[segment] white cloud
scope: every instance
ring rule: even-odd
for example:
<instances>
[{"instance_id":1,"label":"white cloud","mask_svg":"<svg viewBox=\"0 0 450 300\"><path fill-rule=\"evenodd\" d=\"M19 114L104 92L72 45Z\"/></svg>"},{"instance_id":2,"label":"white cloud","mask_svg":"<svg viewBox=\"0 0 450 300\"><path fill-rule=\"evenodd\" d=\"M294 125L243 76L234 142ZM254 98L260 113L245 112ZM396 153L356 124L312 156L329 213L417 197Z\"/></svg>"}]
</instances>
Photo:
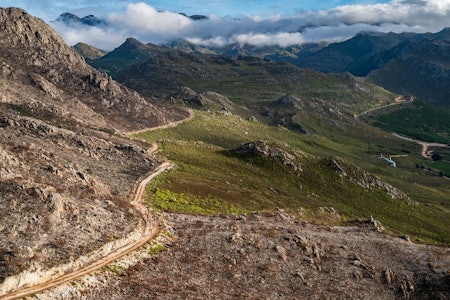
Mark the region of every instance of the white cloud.
<instances>
[{"instance_id":1,"label":"white cloud","mask_svg":"<svg viewBox=\"0 0 450 300\"><path fill-rule=\"evenodd\" d=\"M236 43L256 45L276 45L286 46L310 42L331 41L341 41L349 38L361 31L394 32L401 32L405 31L414 32L435 32L450 25L450 0L393 0L387 3L367 5L346 5L327 10L307 12L302 12L294 16L285 17L278 15L267 18L256 16L244 16L239 19L214 15L210 15L208 20L195 21L177 13L166 11L159 11L145 3L128 4L124 11L112 13L107 17L108 25L101 27L72 27L59 23L53 23L54 27L60 32L69 44L74 44L80 41L108 50L118 46L128 37L133 37L145 43L161 43L178 38L184 38L190 41L210 45L222 45L230 43Z\"/></svg>"}]
</instances>

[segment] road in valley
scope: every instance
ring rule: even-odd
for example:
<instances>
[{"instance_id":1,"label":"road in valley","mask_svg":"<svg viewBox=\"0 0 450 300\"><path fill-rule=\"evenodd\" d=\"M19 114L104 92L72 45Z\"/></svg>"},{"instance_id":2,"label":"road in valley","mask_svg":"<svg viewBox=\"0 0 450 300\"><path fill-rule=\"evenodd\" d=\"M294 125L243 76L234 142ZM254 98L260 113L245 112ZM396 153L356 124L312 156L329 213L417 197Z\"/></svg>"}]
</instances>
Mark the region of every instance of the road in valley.
<instances>
[{"instance_id":1,"label":"road in valley","mask_svg":"<svg viewBox=\"0 0 450 300\"><path fill-rule=\"evenodd\" d=\"M422 146L421 155L423 157L429 159L431 159L431 157L428 153L429 149L433 147L447 148L450 149L450 146L445 144L439 143L433 143L422 141L407 137L401 135L396 133L392 133L392 135L400 139L411 142L416 143ZM410 100L406 100L400 101L385 105L374 107L367 110L359 114L355 114L354 117L356 120L360 121L361 116L366 115L377 110L378 110L402 104L412 103L416 100L413 98Z\"/></svg>"},{"instance_id":2,"label":"road in valley","mask_svg":"<svg viewBox=\"0 0 450 300\"><path fill-rule=\"evenodd\" d=\"M429 159L432 157L428 155L429 148L434 147L446 148L450 149L450 146L446 144L438 143L434 143L426 142L414 139L400 135L396 133L392 133L392 135L403 140L416 143L422 146L422 148L421 153L422 157Z\"/></svg>"},{"instance_id":3,"label":"road in valley","mask_svg":"<svg viewBox=\"0 0 450 300\"><path fill-rule=\"evenodd\" d=\"M395 100L398 102L390 103L390 104L373 107L359 114L355 114L354 117L356 120L360 121L361 116L366 115L377 110L378 110L386 108L403 104L413 103L416 100L413 98L410 99L412 100ZM397 98L400 99L402 98Z\"/></svg>"}]
</instances>

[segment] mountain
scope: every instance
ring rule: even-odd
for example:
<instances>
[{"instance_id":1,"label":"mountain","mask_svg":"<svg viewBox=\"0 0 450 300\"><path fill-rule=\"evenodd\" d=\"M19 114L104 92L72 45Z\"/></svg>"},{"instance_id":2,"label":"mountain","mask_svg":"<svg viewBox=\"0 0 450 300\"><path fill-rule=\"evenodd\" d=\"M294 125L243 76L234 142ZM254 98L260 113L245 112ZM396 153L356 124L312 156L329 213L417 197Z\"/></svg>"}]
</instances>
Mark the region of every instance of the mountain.
<instances>
[{"instance_id":1,"label":"mountain","mask_svg":"<svg viewBox=\"0 0 450 300\"><path fill-rule=\"evenodd\" d=\"M94 47L90 45L83 43L80 42L73 46L74 49L82 56L86 59L89 60L94 60L99 58L102 57L108 53L109 52Z\"/></svg>"},{"instance_id":2,"label":"mountain","mask_svg":"<svg viewBox=\"0 0 450 300\"><path fill-rule=\"evenodd\" d=\"M112 51L100 58L89 63L96 68L108 73L110 75L115 77L116 74L127 68L131 65L138 63L143 62L150 58L154 53L158 53L164 51L164 48L155 46L150 44L144 44L133 38L128 38L124 43Z\"/></svg>"},{"instance_id":3,"label":"mountain","mask_svg":"<svg viewBox=\"0 0 450 300\"><path fill-rule=\"evenodd\" d=\"M89 15L81 18L74 14L70 13L63 13L55 20L58 22L62 22L70 26L76 25L78 24L92 26L96 26L107 25L107 21L100 19L93 15Z\"/></svg>"},{"instance_id":4,"label":"mountain","mask_svg":"<svg viewBox=\"0 0 450 300\"><path fill-rule=\"evenodd\" d=\"M355 76L364 77L368 76L370 81L396 93L414 95L437 105L449 106L448 93L448 64L449 64L447 47L450 37L450 28L445 28L441 31L436 33L385 33L363 32L343 42L328 44L309 44L286 47L272 46L257 46L234 44L221 47L201 47L197 45L181 46L176 41L165 45L169 47L190 53L194 52L207 53L210 49L215 55L242 56L248 56L272 60L278 62L288 62L299 67L313 69L321 72L334 73L348 72Z\"/></svg>"},{"instance_id":5,"label":"mountain","mask_svg":"<svg viewBox=\"0 0 450 300\"><path fill-rule=\"evenodd\" d=\"M198 21L202 20L209 19L207 16L203 15L197 15L199 14L189 16L184 13L179 13L179 14L189 18L193 20Z\"/></svg>"},{"instance_id":6,"label":"mountain","mask_svg":"<svg viewBox=\"0 0 450 300\"><path fill-rule=\"evenodd\" d=\"M253 117L274 125L283 124L290 128L297 128L301 131L306 130L299 120L306 120L313 116L324 121L323 114L328 116L329 110L327 106L331 105L337 114L347 112L340 117L353 118L351 107L371 106L370 103L387 101L396 97L377 87L349 75L325 74L300 68L285 62L277 62L251 57L236 57L221 55L202 54L195 52L190 53L150 44L144 44L134 39L128 39L122 45L103 57L93 61L92 65L111 74L117 80L147 96L174 99L180 98L186 103L198 103L194 96L186 96L179 91L188 86L196 93L216 92L228 98L235 106L226 105L232 111L246 117ZM283 97L292 95L298 99L298 106L304 109L289 109L271 104ZM217 102L219 108L224 105Z\"/></svg>"},{"instance_id":7,"label":"mountain","mask_svg":"<svg viewBox=\"0 0 450 300\"><path fill-rule=\"evenodd\" d=\"M132 253L79 280L72 280L64 285L33 297L51 299L72 297L90 299L109 298L296 298L300 294L308 297L375 298L446 298L449 290L448 276L449 262L447 248L428 245L418 245L412 242L449 244L447 180L414 167L420 160L417 147L358 121L354 114L379 105L393 102L397 96L350 74L325 74L258 58L186 53L129 39L119 48L98 60L115 71L114 77L145 92L146 99L105 74L93 69L46 24L18 9L0 10L0 131L0 295L71 272L88 263L97 262L136 237L149 237L149 223L159 223L154 229L158 236ZM130 203L139 181L147 177L161 162L145 149L157 140L161 154L176 162L177 167L147 185L143 217ZM161 104L149 95L164 95L165 101L199 107L191 121L179 124L188 115L184 109ZM397 168L388 168L377 156L381 153L406 153L410 156L399 159ZM151 126L162 128L136 133L131 140L124 134Z\"/></svg>"},{"instance_id":8,"label":"mountain","mask_svg":"<svg viewBox=\"0 0 450 300\"><path fill-rule=\"evenodd\" d=\"M450 107L450 54L450 41L442 40L429 39L419 42L404 42L393 48L378 54L376 58L372 58L372 62L376 60L380 67L373 70L368 76L369 80L390 90L397 93L414 95L434 104L447 107Z\"/></svg>"},{"instance_id":9,"label":"mountain","mask_svg":"<svg viewBox=\"0 0 450 300\"><path fill-rule=\"evenodd\" d=\"M136 183L158 164L159 160L146 152L146 144L131 140L123 135L129 131L167 124L171 121L179 121L188 115L186 111L161 105L156 100L143 97L86 64L84 60L73 48L69 47L55 31L41 20L31 16L20 8L0 9L0 128L0 294L56 276L97 260L101 249L116 249L139 234L144 225L141 215L130 205L129 198L133 194Z\"/></svg>"},{"instance_id":10,"label":"mountain","mask_svg":"<svg viewBox=\"0 0 450 300\"><path fill-rule=\"evenodd\" d=\"M366 65L371 57L378 53L392 48L405 41L419 41L429 36L425 34L414 34L404 33L400 34L390 33L381 33L363 32L343 42L331 44L297 61L296 65L325 72L349 72L357 76L365 76L373 69L373 65Z\"/></svg>"},{"instance_id":11,"label":"mountain","mask_svg":"<svg viewBox=\"0 0 450 300\"><path fill-rule=\"evenodd\" d=\"M0 44L6 72L11 72L15 83L31 83L38 89L47 96L46 105L54 106L62 114L75 116L80 123L110 130L114 128L121 130L133 130L146 127L155 126L184 117L181 110L162 107L160 103L153 99L146 99L113 80L105 74L98 71L87 65L79 54L65 44L63 40L46 24L23 13L26 19L30 23L31 29L19 22L13 23L7 17L19 18L20 12L12 10L4 10L2 22L8 22L6 29L2 31L2 38ZM40 103L40 97L29 101L23 105L32 105L33 102ZM62 102L60 98L71 98L71 101Z\"/></svg>"},{"instance_id":12,"label":"mountain","mask_svg":"<svg viewBox=\"0 0 450 300\"><path fill-rule=\"evenodd\" d=\"M192 53L213 54L211 55L218 54L213 50L209 49L195 44L183 39L177 39L166 44L164 45L172 49L182 51L186 53Z\"/></svg>"}]
</instances>

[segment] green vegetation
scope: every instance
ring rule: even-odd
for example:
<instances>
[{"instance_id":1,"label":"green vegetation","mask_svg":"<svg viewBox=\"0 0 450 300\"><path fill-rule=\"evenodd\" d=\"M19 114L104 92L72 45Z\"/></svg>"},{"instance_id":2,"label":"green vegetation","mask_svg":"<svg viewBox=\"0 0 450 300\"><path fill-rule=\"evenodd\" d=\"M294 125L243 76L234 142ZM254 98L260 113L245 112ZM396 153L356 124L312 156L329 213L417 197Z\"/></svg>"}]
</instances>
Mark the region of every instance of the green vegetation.
<instances>
[{"instance_id":1,"label":"green vegetation","mask_svg":"<svg viewBox=\"0 0 450 300\"><path fill-rule=\"evenodd\" d=\"M153 240L150 242L149 249L149 254L154 255L164 251L166 251L166 247L161 243L157 241Z\"/></svg>"},{"instance_id":2,"label":"green vegetation","mask_svg":"<svg viewBox=\"0 0 450 300\"><path fill-rule=\"evenodd\" d=\"M124 274L125 268L125 267L117 265L118 264L111 264L104 267L102 267L102 271L108 271L116 275L116 276L120 276Z\"/></svg>"},{"instance_id":3,"label":"green vegetation","mask_svg":"<svg viewBox=\"0 0 450 300\"><path fill-rule=\"evenodd\" d=\"M389 132L396 132L418 140L446 144L450 143L450 112L436 107L424 102L419 101L415 103L379 111L372 115L363 119L368 123ZM420 163L418 167L423 169L426 168L437 174L450 176L450 157L447 149L438 148L433 152L441 156L441 160L437 161L436 160Z\"/></svg>"},{"instance_id":4,"label":"green vegetation","mask_svg":"<svg viewBox=\"0 0 450 300\"><path fill-rule=\"evenodd\" d=\"M450 149L442 148L435 148L437 149L433 151L432 160L426 163L426 167L438 173L439 175L444 176L450 177Z\"/></svg>"},{"instance_id":5,"label":"green vegetation","mask_svg":"<svg viewBox=\"0 0 450 300\"><path fill-rule=\"evenodd\" d=\"M450 114L447 110L440 109L424 102L417 102L407 106L399 108L385 114L379 114L370 119L369 122L375 126L389 132L397 132L422 141L443 143L445 144L450 142Z\"/></svg>"},{"instance_id":6,"label":"green vegetation","mask_svg":"<svg viewBox=\"0 0 450 300\"><path fill-rule=\"evenodd\" d=\"M417 164L423 162L415 145L395 139L386 134L382 144L382 135L373 134L373 139L365 142L344 135L332 138L302 135L287 130L283 127L273 127L247 121L237 116L196 112L196 118L175 128L145 132L137 137L159 142L161 154L176 163L177 168L152 183L148 188L147 201L156 208L166 211L173 211L196 214L245 213L256 211L272 211L279 207L310 220L329 224L342 222L342 220L367 219L370 215L379 220L390 230L407 234L419 241L445 243L450 243L450 228L448 220L448 195L450 191L446 180L418 168ZM383 190L375 188L367 189L342 176L330 166L330 159L336 156L341 157L350 162L360 166L407 193L416 204L408 204L405 200L391 199ZM234 148L246 142L260 139L273 141L282 148L297 154L302 166L302 171L297 172L273 159L254 156L239 157L229 154L227 150ZM412 153L406 158L398 158L399 168L388 168L375 155L381 153ZM340 215L331 217L320 213L319 207L334 207Z\"/></svg>"}]
</instances>

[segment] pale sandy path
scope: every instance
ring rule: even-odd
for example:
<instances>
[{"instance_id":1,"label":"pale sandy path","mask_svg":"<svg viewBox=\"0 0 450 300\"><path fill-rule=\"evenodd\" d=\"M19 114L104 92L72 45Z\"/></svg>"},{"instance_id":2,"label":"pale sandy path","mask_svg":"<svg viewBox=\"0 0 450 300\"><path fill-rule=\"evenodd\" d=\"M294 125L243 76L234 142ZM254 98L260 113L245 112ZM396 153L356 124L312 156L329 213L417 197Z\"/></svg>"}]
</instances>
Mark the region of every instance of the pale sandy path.
<instances>
[{"instance_id":1,"label":"pale sandy path","mask_svg":"<svg viewBox=\"0 0 450 300\"><path fill-rule=\"evenodd\" d=\"M135 206L138 209L146 223L144 231L142 234L141 238L127 245L122 246L96 262L72 273L66 274L53 280L4 295L0 296L0 299L5 300L16 299L31 295L50 288L63 284L99 269L139 248L152 239L159 233L159 221L155 221L149 211L142 203L142 199L145 192L145 187L152 179L173 166L173 163L166 161L159 165L154 171L141 181L136 190L135 196L131 204Z\"/></svg>"},{"instance_id":2,"label":"pale sandy path","mask_svg":"<svg viewBox=\"0 0 450 300\"><path fill-rule=\"evenodd\" d=\"M383 109L389 107L405 104L412 103L416 100L413 99L411 100L405 100L392 103L371 108L359 114L355 114L354 117L356 120L360 121L360 117L364 115L366 115L377 110Z\"/></svg>"},{"instance_id":3,"label":"pale sandy path","mask_svg":"<svg viewBox=\"0 0 450 300\"><path fill-rule=\"evenodd\" d=\"M155 237L159 232L159 221L155 221L150 211L141 203L145 192L146 185L154 178L166 170L172 168L174 164L169 161L165 161L158 166L155 170L140 182L136 189L134 198L131 202L141 214L145 222L145 228L142 234L141 238L129 244L122 246L96 262L81 269L68 274L63 275L50 281L21 289L17 291L0 296L0 300L6 300L22 298L39 292L68 282L97 270L141 247ZM189 110L189 117L182 120L153 128L149 128L133 132L129 132L128 135L136 134L145 131L175 127L184 122L191 120L194 116L193 110ZM151 148L148 149L148 153L152 154L158 150L158 144L152 143Z\"/></svg>"},{"instance_id":4,"label":"pale sandy path","mask_svg":"<svg viewBox=\"0 0 450 300\"><path fill-rule=\"evenodd\" d=\"M430 147L450 148L450 146L445 144L438 143L434 143L426 142L414 139L400 135L396 133L392 133L392 135L403 140L416 143L422 146L421 155L425 158L430 159L431 157L427 154Z\"/></svg>"},{"instance_id":5,"label":"pale sandy path","mask_svg":"<svg viewBox=\"0 0 450 300\"><path fill-rule=\"evenodd\" d=\"M145 128L145 129L129 132L127 132L128 137L129 136L137 134L148 131L152 131L160 129L164 129L168 128L177 127L179 124L192 120L194 116L194 112L190 109L187 111L189 112L189 116L185 119L179 121L173 122L171 122L167 124L155 127Z\"/></svg>"}]
</instances>

